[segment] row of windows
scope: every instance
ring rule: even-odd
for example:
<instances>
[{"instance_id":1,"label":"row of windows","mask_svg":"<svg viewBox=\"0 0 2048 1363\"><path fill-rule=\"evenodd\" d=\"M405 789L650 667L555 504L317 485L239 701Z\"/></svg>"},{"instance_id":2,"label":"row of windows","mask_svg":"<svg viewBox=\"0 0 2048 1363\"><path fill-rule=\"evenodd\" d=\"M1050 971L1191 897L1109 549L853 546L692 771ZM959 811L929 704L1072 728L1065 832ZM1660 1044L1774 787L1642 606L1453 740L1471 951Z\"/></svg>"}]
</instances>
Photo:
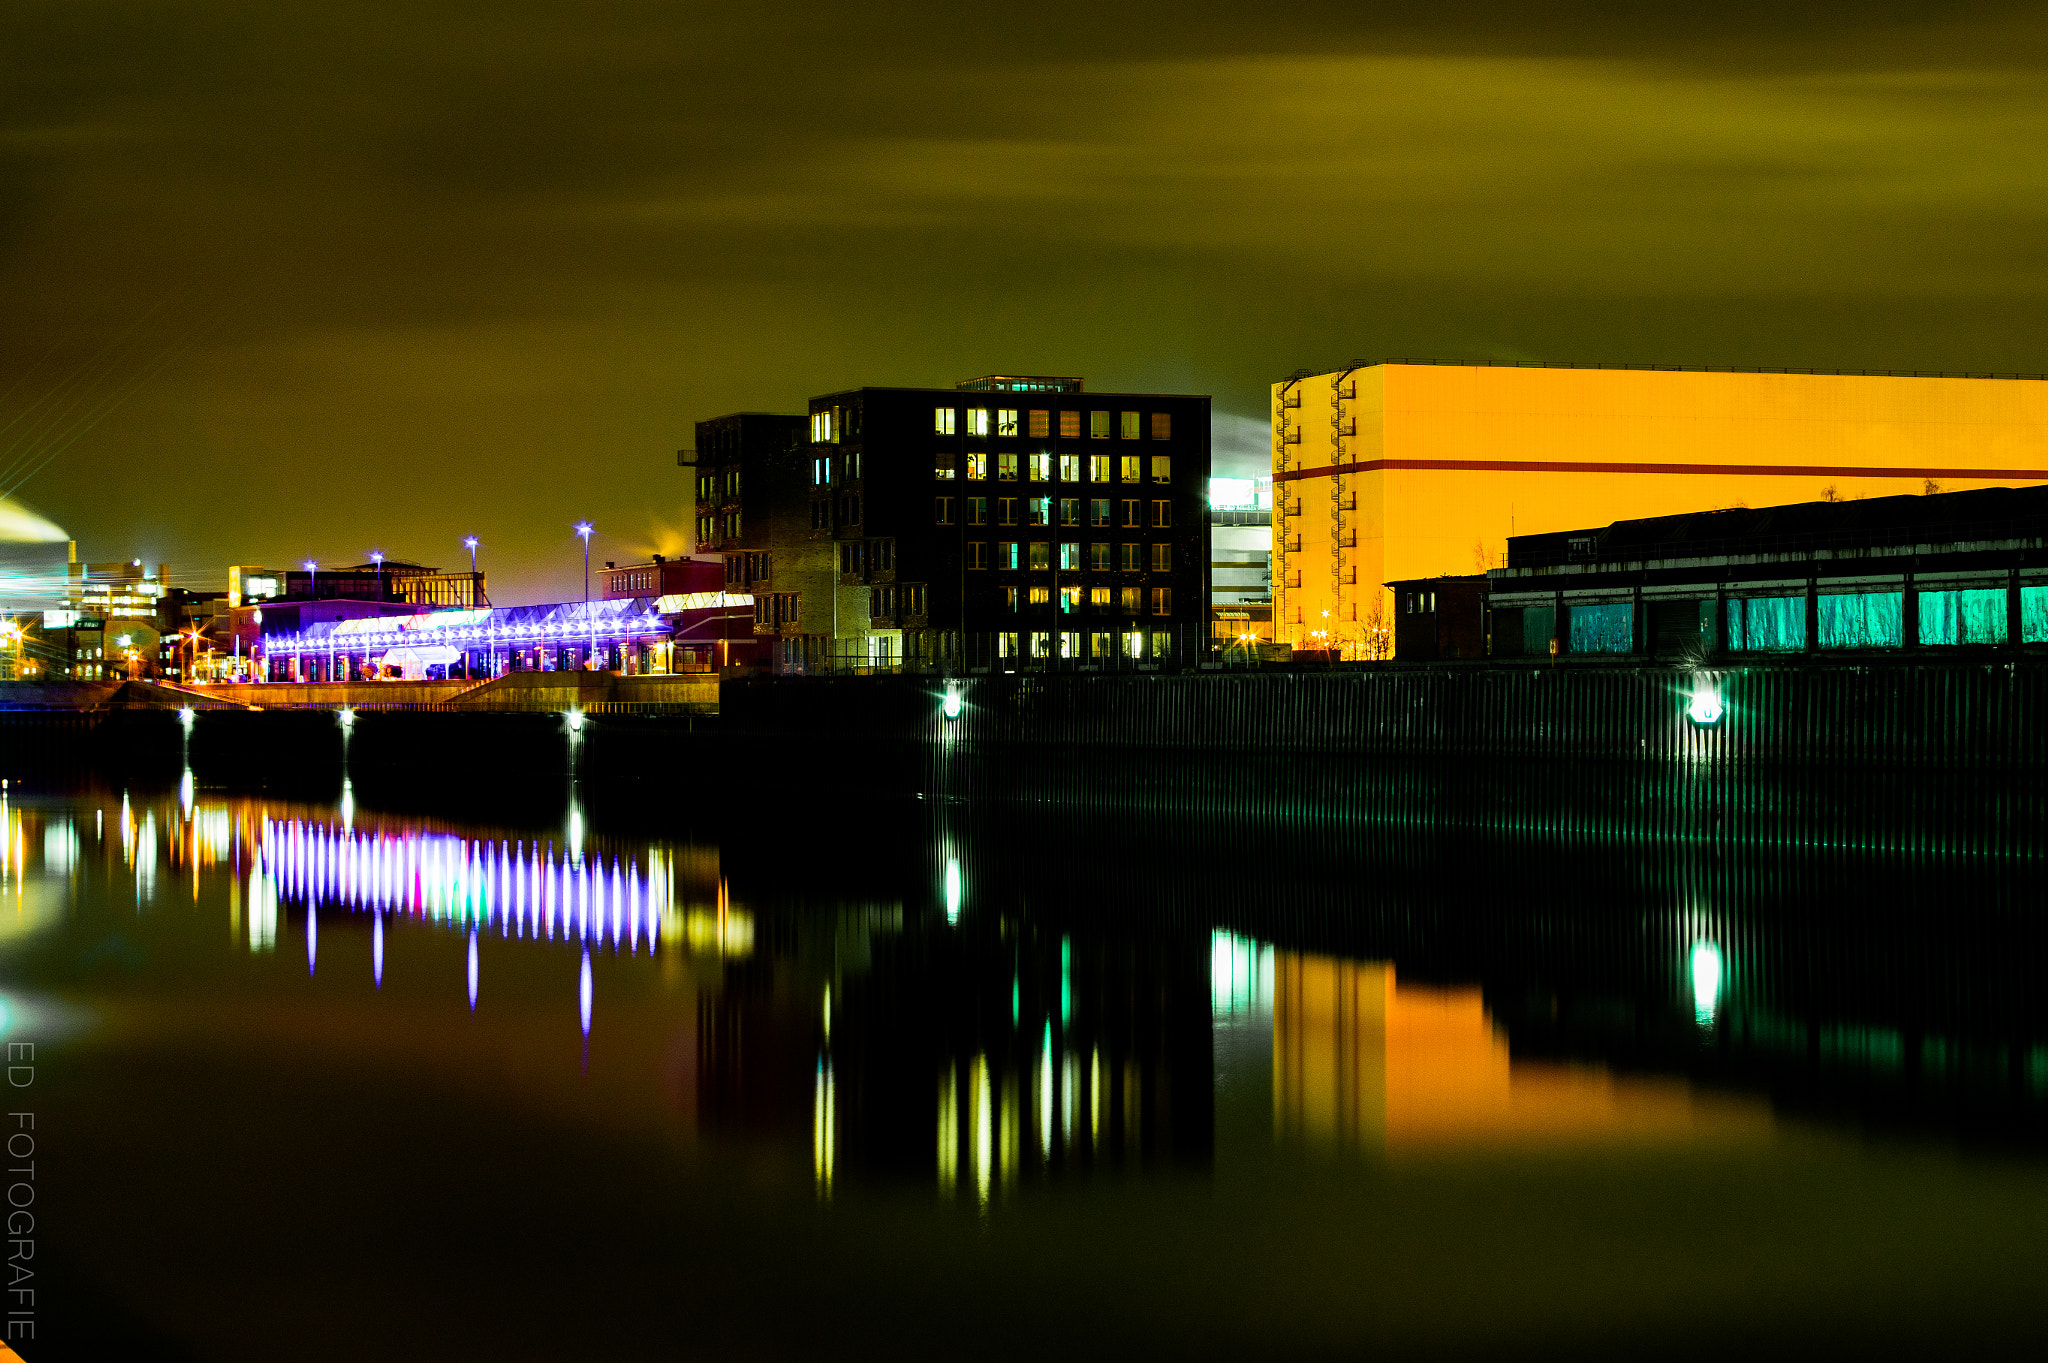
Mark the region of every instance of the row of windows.
<instances>
[{"instance_id":1,"label":"row of windows","mask_svg":"<svg viewBox=\"0 0 2048 1363\"><path fill-rule=\"evenodd\" d=\"M1165 543L1142 544L1097 542L1086 545L1069 541L1057 544L1057 567L1062 570L1112 571L1113 552L1117 571L1172 571L1172 545ZM1039 570L1053 568L1055 551L1052 542L999 542L971 541L967 546L967 568L1013 570L1024 568Z\"/></svg>"},{"instance_id":2,"label":"row of windows","mask_svg":"<svg viewBox=\"0 0 2048 1363\"><path fill-rule=\"evenodd\" d=\"M755 596L755 624L763 626L778 626L798 623L798 593L760 593Z\"/></svg>"},{"instance_id":3,"label":"row of windows","mask_svg":"<svg viewBox=\"0 0 2048 1363\"><path fill-rule=\"evenodd\" d=\"M1053 498L994 498L998 526L1019 525L1019 502L1025 518L1021 523L1034 526L1050 525L1055 506ZM989 525L990 499L983 497L964 498L968 526ZM1068 498L1057 500L1058 524L1065 526L1080 526L1082 499ZM1095 527L1110 527L1112 499L1102 498L1089 500L1088 524ZM1146 523L1140 519L1145 504L1139 499L1122 499L1119 506L1122 527L1138 527ZM955 525L956 503L964 499L947 496L935 498L935 524ZM1152 500L1150 526L1170 529L1172 503L1168 500Z\"/></svg>"},{"instance_id":4,"label":"row of windows","mask_svg":"<svg viewBox=\"0 0 2048 1363\"><path fill-rule=\"evenodd\" d=\"M608 591L615 593L651 594L655 587L655 572L651 569L639 570L624 570L611 572L608 576Z\"/></svg>"},{"instance_id":5,"label":"row of windows","mask_svg":"<svg viewBox=\"0 0 2048 1363\"><path fill-rule=\"evenodd\" d=\"M1172 588L1155 588L1063 587L1056 590L1045 587L1003 587L1002 591L1005 608L1014 613L1026 606L1039 607L1051 606L1056 596L1060 613L1080 613L1084 609L1099 614L1140 615L1148 605L1150 613L1161 616L1170 615L1172 610Z\"/></svg>"},{"instance_id":6,"label":"row of windows","mask_svg":"<svg viewBox=\"0 0 2048 1363\"><path fill-rule=\"evenodd\" d=\"M881 586L870 589L870 614L876 618L896 618L900 605L905 616L923 616L926 612L926 588L924 584L908 584L899 586Z\"/></svg>"},{"instance_id":7,"label":"row of windows","mask_svg":"<svg viewBox=\"0 0 2048 1363\"><path fill-rule=\"evenodd\" d=\"M840 545L840 571L846 574L862 574L872 571L889 571L893 569L893 538L846 542Z\"/></svg>"},{"instance_id":8,"label":"row of windows","mask_svg":"<svg viewBox=\"0 0 2048 1363\"><path fill-rule=\"evenodd\" d=\"M833 509L835 500L838 508L837 524L851 525L860 523L862 512L860 494L844 494L831 501L821 499L811 502L811 530L831 530L835 524Z\"/></svg>"},{"instance_id":9,"label":"row of windows","mask_svg":"<svg viewBox=\"0 0 2048 1363\"><path fill-rule=\"evenodd\" d=\"M841 476L849 481L858 480L862 475L861 451L844 451L837 459L837 469ZM813 486L825 486L833 483L836 459L832 456L821 456L813 459Z\"/></svg>"},{"instance_id":10,"label":"row of windows","mask_svg":"<svg viewBox=\"0 0 2048 1363\"><path fill-rule=\"evenodd\" d=\"M1096 455L997 452L993 457L996 481L1019 481L1020 466L1032 481L1053 482L1056 462L1058 481L1082 482L1084 458L1089 482L1121 481L1128 483L1144 481L1145 457L1135 455L1116 457ZM969 481L983 481L989 478L991 455L973 450L963 455L941 450L934 455L934 477L940 480L953 480L962 473L961 463L964 459L964 478ZM1162 483L1171 482L1171 456L1157 455L1150 457L1150 480Z\"/></svg>"},{"instance_id":11,"label":"row of windows","mask_svg":"<svg viewBox=\"0 0 2048 1363\"><path fill-rule=\"evenodd\" d=\"M725 556L725 581L727 585L747 585L770 578L772 574L772 556L768 551Z\"/></svg>"},{"instance_id":12,"label":"row of windows","mask_svg":"<svg viewBox=\"0 0 2048 1363\"><path fill-rule=\"evenodd\" d=\"M698 538L700 542L710 542L720 539L738 538L741 533L741 512L733 511L716 515L707 515L698 517Z\"/></svg>"},{"instance_id":13,"label":"row of windows","mask_svg":"<svg viewBox=\"0 0 2048 1363\"><path fill-rule=\"evenodd\" d=\"M740 496L741 471L738 467L720 471L700 472L697 481L697 492L696 499L699 503L735 499Z\"/></svg>"},{"instance_id":14,"label":"row of windows","mask_svg":"<svg viewBox=\"0 0 2048 1363\"><path fill-rule=\"evenodd\" d=\"M971 436L1016 437L1023 433L1034 439L1051 438L1052 410L1028 410L1024 430L1020 430L1018 409L1001 409L936 407L934 417L934 433L949 436L961 433ZM1090 438L1107 439L1114 433L1124 439L1139 440L1143 429L1143 414L1135 411L1115 412L1102 410L1087 412ZM1060 438L1080 439L1083 411L1063 410L1058 413ZM1155 413L1150 415L1150 433L1153 440L1171 439L1171 414Z\"/></svg>"}]
</instances>

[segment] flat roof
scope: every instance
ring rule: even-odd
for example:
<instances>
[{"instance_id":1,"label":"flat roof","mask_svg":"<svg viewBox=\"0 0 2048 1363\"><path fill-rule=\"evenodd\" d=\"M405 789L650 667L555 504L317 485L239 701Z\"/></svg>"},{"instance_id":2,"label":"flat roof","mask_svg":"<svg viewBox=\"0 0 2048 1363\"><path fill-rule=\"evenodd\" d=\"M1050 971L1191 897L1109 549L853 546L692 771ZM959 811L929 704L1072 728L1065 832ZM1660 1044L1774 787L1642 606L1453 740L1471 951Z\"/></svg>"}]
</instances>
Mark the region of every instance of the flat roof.
<instances>
[{"instance_id":1,"label":"flat roof","mask_svg":"<svg viewBox=\"0 0 2048 1363\"><path fill-rule=\"evenodd\" d=\"M1502 368L1570 371L1575 370L1796 375L2048 381L2048 373L1977 371L1824 368L1779 366L1730 366L1650 363L1413 358L1354 359L1348 364L1318 369L1302 368L1277 381L1289 382L1330 373L1344 373L1384 366Z\"/></svg>"}]
</instances>

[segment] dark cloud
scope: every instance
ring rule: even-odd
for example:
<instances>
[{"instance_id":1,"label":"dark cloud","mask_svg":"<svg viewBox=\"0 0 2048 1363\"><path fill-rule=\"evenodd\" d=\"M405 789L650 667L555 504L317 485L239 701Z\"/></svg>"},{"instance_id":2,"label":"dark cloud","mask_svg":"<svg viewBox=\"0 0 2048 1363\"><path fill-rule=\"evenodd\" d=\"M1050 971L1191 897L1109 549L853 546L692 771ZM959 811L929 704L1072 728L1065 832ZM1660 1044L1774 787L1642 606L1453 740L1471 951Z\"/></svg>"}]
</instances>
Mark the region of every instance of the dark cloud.
<instances>
[{"instance_id":1,"label":"dark cloud","mask_svg":"<svg viewBox=\"0 0 2048 1363\"><path fill-rule=\"evenodd\" d=\"M0 19L1 423L121 339L105 393L124 394L22 490L100 556L168 558L197 578L233 561L355 557L370 547L452 563L461 534L482 533L503 590L566 589L576 517L597 519L619 557L674 540L688 494L672 460L698 418L737 408L796 408L808 394L860 382L944 382L995 367L1083 373L1100 385L1208 390L1227 413L1258 420L1266 381L1297 367L1379 355L2046 370L2037 340L2048 198L2048 25L2028 6L1313 5L1279 14L1250 6L1092 7L536 5L276 5L111 1L12 5Z\"/></svg>"}]
</instances>

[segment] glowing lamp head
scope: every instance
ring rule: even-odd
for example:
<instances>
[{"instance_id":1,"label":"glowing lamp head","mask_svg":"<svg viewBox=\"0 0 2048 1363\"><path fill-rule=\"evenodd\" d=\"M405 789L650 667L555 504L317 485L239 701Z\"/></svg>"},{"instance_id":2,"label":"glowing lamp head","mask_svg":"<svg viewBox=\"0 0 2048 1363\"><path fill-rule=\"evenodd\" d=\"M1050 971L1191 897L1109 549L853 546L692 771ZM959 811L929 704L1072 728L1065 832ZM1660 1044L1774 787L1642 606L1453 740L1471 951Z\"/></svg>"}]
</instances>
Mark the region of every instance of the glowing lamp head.
<instances>
[{"instance_id":1,"label":"glowing lamp head","mask_svg":"<svg viewBox=\"0 0 2048 1363\"><path fill-rule=\"evenodd\" d=\"M189 706L178 709L177 716L181 726L188 730L193 726L196 718L195 711Z\"/></svg>"},{"instance_id":2,"label":"glowing lamp head","mask_svg":"<svg viewBox=\"0 0 2048 1363\"><path fill-rule=\"evenodd\" d=\"M342 707L337 713L338 723L343 730L351 730L356 719L356 713L352 707Z\"/></svg>"},{"instance_id":3,"label":"glowing lamp head","mask_svg":"<svg viewBox=\"0 0 2048 1363\"><path fill-rule=\"evenodd\" d=\"M466 536L462 542L464 547L469 550L474 551L478 548L479 543L478 536Z\"/></svg>"},{"instance_id":4,"label":"glowing lamp head","mask_svg":"<svg viewBox=\"0 0 2048 1363\"><path fill-rule=\"evenodd\" d=\"M584 725L584 713L579 709L572 709L566 713L565 718L568 729L573 733L580 733Z\"/></svg>"},{"instance_id":5,"label":"glowing lamp head","mask_svg":"<svg viewBox=\"0 0 2048 1363\"><path fill-rule=\"evenodd\" d=\"M587 542L592 534L594 529L592 523L586 521L575 523L575 532Z\"/></svg>"},{"instance_id":6,"label":"glowing lamp head","mask_svg":"<svg viewBox=\"0 0 2048 1363\"><path fill-rule=\"evenodd\" d=\"M942 712L945 718L949 720L957 719L961 715L963 701L959 690L956 686L949 685L946 690L942 705Z\"/></svg>"},{"instance_id":7,"label":"glowing lamp head","mask_svg":"<svg viewBox=\"0 0 2048 1363\"><path fill-rule=\"evenodd\" d=\"M1688 703L1686 713L1688 720L1698 727L1706 728L1718 725L1725 715L1725 708L1719 695L1712 683L1703 679L1696 684Z\"/></svg>"},{"instance_id":8,"label":"glowing lamp head","mask_svg":"<svg viewBox=\"0 0 2048 1363\"><path fill-rule=\"evenodd\" d=\"M309 572L314 572L317 568L317 561L311 560L307 560L302 563L302 567Z\"/></svg>"},{"instance_id":9,"label":"glowing lamp head","mask_svg":"<svg viewBox=\"0 0 2048 1363\"><path fill-rule=\"evenodd\" d=\"M381 551L372 550L369 556L371 560L374 564L381 565L385 557Z\"/></svg>"},{"instance_id":10,"label":"glowing lamp head","mask_svg":"<svg viewBox=\"0 0 2048 1363\"><path fill-rule=\"evenodd\" d=\"M1723 960L1718 946L1711 941L1699 940L1691 948L1689 965L1694 995L1696 1021L1705 1024L1711 1023L1716 1012L1723 979Z\"/></svg>"}]
</instances>

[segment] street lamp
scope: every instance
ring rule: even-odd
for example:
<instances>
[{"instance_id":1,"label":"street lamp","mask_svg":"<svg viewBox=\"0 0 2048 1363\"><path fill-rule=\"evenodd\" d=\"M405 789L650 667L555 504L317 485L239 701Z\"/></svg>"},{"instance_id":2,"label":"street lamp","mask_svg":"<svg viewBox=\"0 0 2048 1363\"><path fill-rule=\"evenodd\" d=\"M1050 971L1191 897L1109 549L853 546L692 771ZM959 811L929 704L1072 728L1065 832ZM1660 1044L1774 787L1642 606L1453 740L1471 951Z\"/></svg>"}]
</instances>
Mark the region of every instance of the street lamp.
<instances>
[{"instance_id":1,"label":"street lamp","mask_svg":"<svg viewBox=\"0 0 2048 1363\"><path fill-rule=\"evenodd\" d=\"M594 527L589 521L575 523L575 533L583 540L584 596L585 603L589 601L589 560L590 540Z\"/></svg>"},{"instance_id":2,"label":"street lamp","mask_svg":"<svg viewBox=\"0 0 2048 1363\"><path fill-rule=\"evenodd\" d=\"M382 576L382 566L385 556L380 550L371 550L370 557L375 567L379 601L383 601Z\"/></svg>"},{"instance_id":3,"label":"street lamp","mask_svg":"<svg viewBox=\"0 0 2048 1363\"><path fill-rule=\"evenodd\" d=\"M309 574L309 585L308 600L317 599L317 561L309 559L303 562L302 566Z\"/></svg>"}]
</instances>

